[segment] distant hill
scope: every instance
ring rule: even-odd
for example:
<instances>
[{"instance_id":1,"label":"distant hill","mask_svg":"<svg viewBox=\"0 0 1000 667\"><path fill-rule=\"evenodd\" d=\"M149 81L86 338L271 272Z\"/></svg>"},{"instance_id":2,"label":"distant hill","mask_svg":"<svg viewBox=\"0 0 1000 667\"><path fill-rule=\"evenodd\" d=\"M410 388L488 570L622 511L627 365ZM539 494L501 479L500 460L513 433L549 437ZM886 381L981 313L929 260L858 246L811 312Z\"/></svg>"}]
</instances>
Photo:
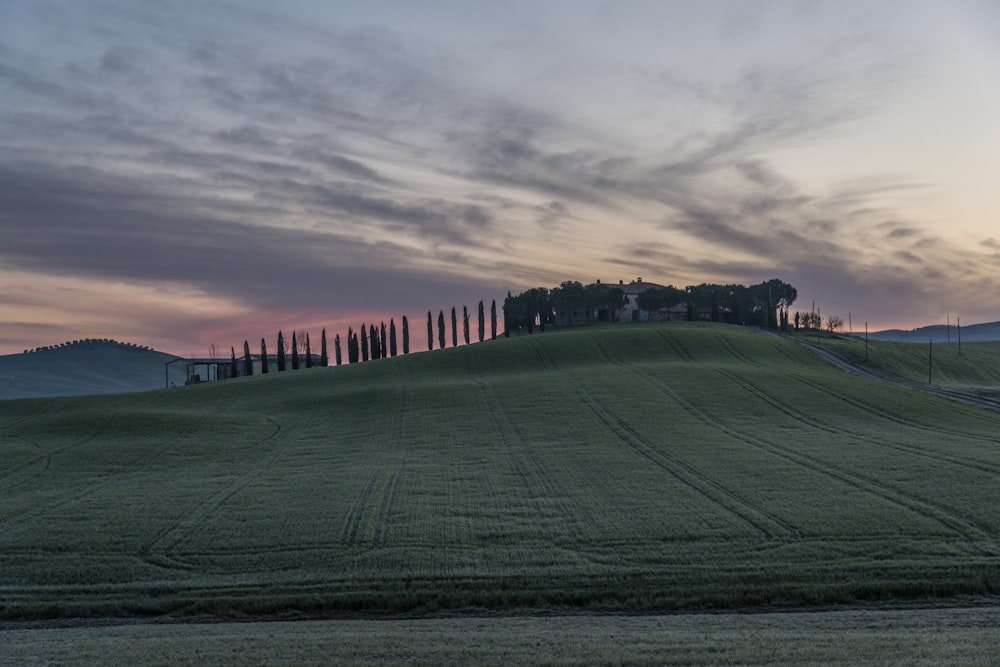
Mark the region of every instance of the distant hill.
<instances>
[{"instance_id":1,"label":"distant hill","mask_svg":"<svg viewBox=\"0 0 1000 667\"><path fill-rule=\"evenodd\" d=\"M141 346L107 339L86 339L26 351L20 354L0 356L0 400L19 398L118 393L150 390L165 386L165 363L178 357ZM183 385L184 371L181 364L174 364L170 369L170 381Z\"/></svg>"},{"instance_id":2,"label":"distant hill","mask_svg":"<svg viewBox=\"0 0 1000 667\"><path fill-rule=\"evenodd\" d=\"M933 325L910 330L893 329L868 334L871 339L910 343L946 342L957 343L959 339L959 329L954 325ZM960 336L962 342L979 342L1000 341L1000 322L993 322L970 325L961 326ZM864 336L863 332L854 334Z\"/></svg>"}]
</instances>

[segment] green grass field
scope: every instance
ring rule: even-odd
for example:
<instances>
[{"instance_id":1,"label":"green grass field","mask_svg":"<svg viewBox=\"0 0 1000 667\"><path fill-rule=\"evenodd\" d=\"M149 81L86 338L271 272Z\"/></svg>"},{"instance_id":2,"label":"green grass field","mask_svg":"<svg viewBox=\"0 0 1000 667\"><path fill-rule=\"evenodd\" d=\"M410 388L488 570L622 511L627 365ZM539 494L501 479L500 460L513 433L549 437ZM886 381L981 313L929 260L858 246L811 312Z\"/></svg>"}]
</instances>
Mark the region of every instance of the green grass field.
<instances>
[{"instance_id":1,"label":"green grass field","mask_svg":"<svg viewBox=\"0 0 1000 667\"><path fill-rule=\"evenodd\" d=\"M960 390L992 398L1000 398L1000 342L965 343L960 348L957 342L927 344L905 343L870 340L866 354L865 341L861 338L823 338L818 345L837 354L849 362L890 379L917 384L929 384L943 388ZM815 342L814 338L803 336L803 340Z\"/></svg>"},{"instance_id":2,"label":"green grass field","mask_svg":"<svg viewBox=\"0 0 1000 667\"><path fill-rule=\"evenodd\" d=\"M792 342L733 327L680 324L582 328L337 368L307 370L137 394L0 402L0 614L7 619L211 614L233 617L288 614L415 613L496 610L661 610L842 603L995 594L1000 590L1000 414L843 374Z\"/></svg>"}]
</instances>

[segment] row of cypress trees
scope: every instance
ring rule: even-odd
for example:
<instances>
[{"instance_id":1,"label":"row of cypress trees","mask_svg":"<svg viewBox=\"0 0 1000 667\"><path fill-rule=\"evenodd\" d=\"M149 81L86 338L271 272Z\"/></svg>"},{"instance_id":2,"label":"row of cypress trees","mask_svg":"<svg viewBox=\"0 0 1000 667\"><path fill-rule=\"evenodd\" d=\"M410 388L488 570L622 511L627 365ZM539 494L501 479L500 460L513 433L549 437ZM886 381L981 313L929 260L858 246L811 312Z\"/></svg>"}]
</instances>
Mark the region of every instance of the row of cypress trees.
<instances>
[{"instance_id":1,"label":"row of cypress trees","mask_svg":"<svg viewBox=\"0 0 1000 667\"><path fill-rule=\"evenodd\" d=\"M445 315L443 309L437 316L437 331L438 349L446 348L446 336ZM462 307L462 335L465 345L471 344L470 328L470 318L467 306ZM480 301L478 307L478 341L482 343L485 339L485 319L484 302ZM458 346L458 320L456 307L451 307L451 342L453 347ZM434 350L434 322L431 310L427 312L427 320L428 350ZM496 300L491 303L491 340L495 340L497 335L497 325Z\"/></svg>"},{"instance_id":2,"label":"row of cypress trees","mask_svg":"<svg viewBox=\"0 0 1000 667\"><path fill-rule=\"evenodd\" d=\"M349 326L346 342L347 362L354 363L397 356L400 347L397 343L397 330L395 320L391 317L388 329L384 321L378 326L362 324L358 332ZM290 346L286 344L283 332L278 331L276 357L277 371L294 370L313 367L315 361L324 368L330 365L325 327L321 335L321 349L318 361L313 357L309 334L305 333L304 343L300 346L301 340L293 330ZM410 339L408 318L403 315L401 322L401 353L405 355L410 353ZM243 349L243 365L245 375L253 375L253 358L248 341L244 340ZM470 318L467 306L462 306L462 334L465 344L471 344ZM484 303L480 300L478 308L478 341L483 342L485 338L485 318ZM445 317L443 309L438 316L438 348L443 349L446 344ZM266 342L262 337L260 350L261 372L265 374L269 372L269 357ZM457 310L451 307L451 334L452 346L458 346L458 333ZM334 362L338 367L344 362L340 333L334 338ZM239 366L235 348L231 348L230 377L239 376ZM491 304L491 339L495 340L497 332L496 300ZM428 350L434 350L432 315L428 310ZM300 347L304 347L304 354L300 355Z\"/></svg>"}]
</instances>

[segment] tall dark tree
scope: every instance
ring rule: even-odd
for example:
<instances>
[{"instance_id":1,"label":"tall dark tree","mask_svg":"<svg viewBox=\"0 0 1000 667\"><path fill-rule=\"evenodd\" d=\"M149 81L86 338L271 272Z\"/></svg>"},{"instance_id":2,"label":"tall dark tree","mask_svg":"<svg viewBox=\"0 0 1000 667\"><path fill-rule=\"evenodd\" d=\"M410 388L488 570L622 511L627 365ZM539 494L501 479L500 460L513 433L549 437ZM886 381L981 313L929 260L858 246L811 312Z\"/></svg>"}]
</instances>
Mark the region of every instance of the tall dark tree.
<instances>
[{"instance_id":1,"label":"tall dark tree","mask_svg":"<svg viewBox=\"0 0 1000 667\"><path fill-rule=\"evenodd\" d=\"M465 344L470 345L469 316L467 307L463 305L463 336Z\"/></svg>"},{"instance_id":2,"label":"tall dark tree","mask_svg":"<svg viewBox=\"0 0 1000 667\"><path fill-rule=\"evenodd\" d=\"M495 340L497 336L497 320L496 303L495 298L491 304L491 340Z\"/></svg>"},{"instance_id":3,"label":"tall dark tree","mask_svg":"<svg viewBox=\"0 0 1000 667\"><path fill-rule=\"evenodd\" d=\"M428 351L433 350L433 323L431 311L428 311L427 322L428 347Z\"/></svg>"},{"instance_id":4,"label":"tall dark tree","mask_svg":"<svg viewBox=\"0 0 1000 667\"><path fill-rule=\"evenodd\" d=\"M478 305L478 340L481 344L484 340L485 334L485 323L484 304L481 299Z\"/></svg>"},{"instance_id":5,"label":"tall dark tree","mask_svg":"<svg viewBox=\"0 0 1000 667\"><path fill-rule=\"evenodd\" d=\"M408 355L410 350L409 341L409 335L408 318L404 315L402 318L402 351L404 355Z\"/></svg>"},{"instance_id":6,"label":"tall dark tree","mask_svg":"<svg viewBox=\"0 0 1000 667\"><path fill-rule=\"evenodd\" d=\"M515 321L509 307L512 307L512 296L509 290L503 306L504 336L509 338L510 334L510 325Z\"/></svg>"},{"instance_id":7,"label":"tall dark tree","mask_svg":"<svg viewBox=\"0 0 1000 667\"><path fill-rule=\"evenodd\" d=\"M286 371L286 362L285 349L286 347L283 335L279 330L277 342L277 371Z\"/></svg>"},{"instance_id":8,"label":"tall dark tree","mask_svg":"<svg viewBox=\"0 0 1000 667\"><path fill-rule=\"evenodd\" d=\"M380 358L381 348L378 331L374 324L370 326L370 335L369 340L371 356L372 361Z\"/></svg>"},{"instance_id":9,"label":"tall dark tree","mask_svg":"<svg viewBox=\"0 0 1000 667\"><path fill-rule=\"evenodd\" d=\"M397 333L396 328L393 317L390 320L389 349L389 354L393 357L397 356Z\"/></svg>"},{"instance_id":10,"label":"tall dark tree","mask_svg":"<svg viewBox=\"0 0 1000 667\"><path fill-rule=\"evenodd\" d=\"M245 339L244 346L244 361L245 371L247 376L253 376L253 364L249 346L247 341Z\"/></svg>"},{"instance_id":11,"label":"tall dark tree","mask_svg":"<svg viewBox=\"0 0 1000 667\"><path fill-rule=\"evenodd\" d=\"M358 363L359 359L359 352L358 337L356 333L354 333L351 327L349 327L348 338L347 345L348 343L348 358L350 364Z\"/></svg>"},{"instance_id":12,"label":"tall dark tree","mask_svg":"<svg viewBox=\"0 0 1000 667\"><path fill-rule=\"evenodd\" d=\"M369 346L368 335L366 327L363 323L361 329L361 358L363 362L367 362L369 359Z\"/></svg>"},{"instance_id":13,"label":"tall dark tree","mask_svg":"<svg viewBox=\"0 0 1000 667\"><path fill-rule=\"evenodd\" d=\"M335 362L337 366L342 365L342 357L341 342L340 337L338 332L335 337L334 345L335 357Z\"/></svg>"},{"instance_id":14,"label":"tall dark tree","mask_svg":"<svg viewBox=\"0 0 1000 667\"><path fill-rule=\"evenodd\" d=\"M576 324L579 319L588 320L587 313L586 293L584 287L579 281L563 281L558 288L553 288L550 292L551 307L546 310L543 306L542 311L543 315L540 319L540 325L544 328L544 321L550 316L553 308L556 312L558 321L567 324Z\"/></svg>"},{"instance_id":15,"label":"tall dark tree","mask_svg":"<svg viewBox=\"0 0 1000 667\"><path fill-rule=\"evenodd\" d=\"M291 345L291 360L292 370L298 370L300 367L300 363L296 333L293 329Z\"/></svg>"},{"instance_id":16,"label":"tall dark tree","mask_svg":"<svg viewBox=\"0 0 1000 667\"><path fill-rule=\"evenodd\" d=\"M388 346L386 325L383 321L380 326L380 357L384 359L388 357Z\"/></svg>"},{"instance_id":17,"label":"tall dark tree","mask_svg":"<svg viewBox=\"0 0 1000 667\"><path fill-rule=\"evenodd\" d=\"M312 357L310 341L309 333L307 331L305 341L305 364L306 368L312 368Z\"/></svg>"},{"instance_id":18,"label":"tall dark tree","mask_svg":"<svg viewBox=\"0 0 1000 667\"><path fill-rule=\"evenodd\" d=\"M320 365L323 367L329 367L329 359L327 347L327 340L325 330L325 326L321 333L321 348Z\"/></svg>"},{"instance_id":19,"label":"tall dark tree","mask_svg":"<svg viewBox=\"0 0 1000 667\"><path fill-rule=\"evenodd\" d=\"M444 315L443 311L439 311L438 324L438 337L439 345L440 349L444 349L446 344L445 319Z\"/></svg>"},{"instance_id":20,"label":"tall dark tree","mask_svg":"<svg viewBox=\"0 0 1000 667\"><path fill-rule=\"evenodd\" d=\"M451 310L451 320L452 342L454 348L458 343L457 322L456 308L453 306Z\"/></svg>"},{"instance_id":21,"label":"tall dark tree","mask_svg":"<svg viewBox=\"0 0 1000 667\"><path fill-rule=\"evenodd\" d=\"M234 378L238 377L238 367L234 347L231 347L230 377Z\"/></svg>"},{"instance_id":22,"label":"tall dark tree","mask_svg":"<svg viewBox=\"0 0 1000 667\"><path fill-rule=\"evenodd\" d=\"M261 346L261 371L263 375L269 372L268 365L268 358L265 339L262 337Z\"/></svg>"}]
</instances>

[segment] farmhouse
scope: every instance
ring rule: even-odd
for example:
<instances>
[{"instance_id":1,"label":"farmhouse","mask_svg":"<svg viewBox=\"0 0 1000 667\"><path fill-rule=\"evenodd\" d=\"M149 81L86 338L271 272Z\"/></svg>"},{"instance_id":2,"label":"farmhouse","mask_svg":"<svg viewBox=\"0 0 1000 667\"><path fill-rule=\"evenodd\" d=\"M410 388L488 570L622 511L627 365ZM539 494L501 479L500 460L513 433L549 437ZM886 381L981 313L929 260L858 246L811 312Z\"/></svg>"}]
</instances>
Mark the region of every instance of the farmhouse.
<instances>
[{"instance_id":1,"label":"farmhouse","mask_svg":"<svg viewBox=\"0 0 1000 667\"><path fill-rule=\"evenodd\" d=\"M246 362L243 356L237 356L234 376L232 359L202 357L184 358L177 358L165 363L165 384L169 388L169 367L173 364L178 363L183 364L185 371L185 385L262 374L262 361L260 355L251 355L251 372L248 372ZM276 356L268 355L267 360L267 366L268 372L278 372L278 364ZM318 368L321 364L321 354L311 354L311 365ZM306 368L305 354L300 354L300 368ZM286 370L291 370L291 359L289 355L286 361Z\"/></svg>"},{"instance_id":2,"label":"farmhouse","mask_svg":"<svg viewBox=\"0 0 1000 667\"><path fill-rule=\"evenodd\" d=\"M663 285L644 281L639 277L627 284L619 280L619 287L625 294L627 302L618 313L617 321L626 322L632 321L683 320L687 318L687 306L683 304L675 304L669 307L662 308L653 313L640 307L638 303L638 296L649 289L663 289Z\"/></svg>"}]
</instances>

